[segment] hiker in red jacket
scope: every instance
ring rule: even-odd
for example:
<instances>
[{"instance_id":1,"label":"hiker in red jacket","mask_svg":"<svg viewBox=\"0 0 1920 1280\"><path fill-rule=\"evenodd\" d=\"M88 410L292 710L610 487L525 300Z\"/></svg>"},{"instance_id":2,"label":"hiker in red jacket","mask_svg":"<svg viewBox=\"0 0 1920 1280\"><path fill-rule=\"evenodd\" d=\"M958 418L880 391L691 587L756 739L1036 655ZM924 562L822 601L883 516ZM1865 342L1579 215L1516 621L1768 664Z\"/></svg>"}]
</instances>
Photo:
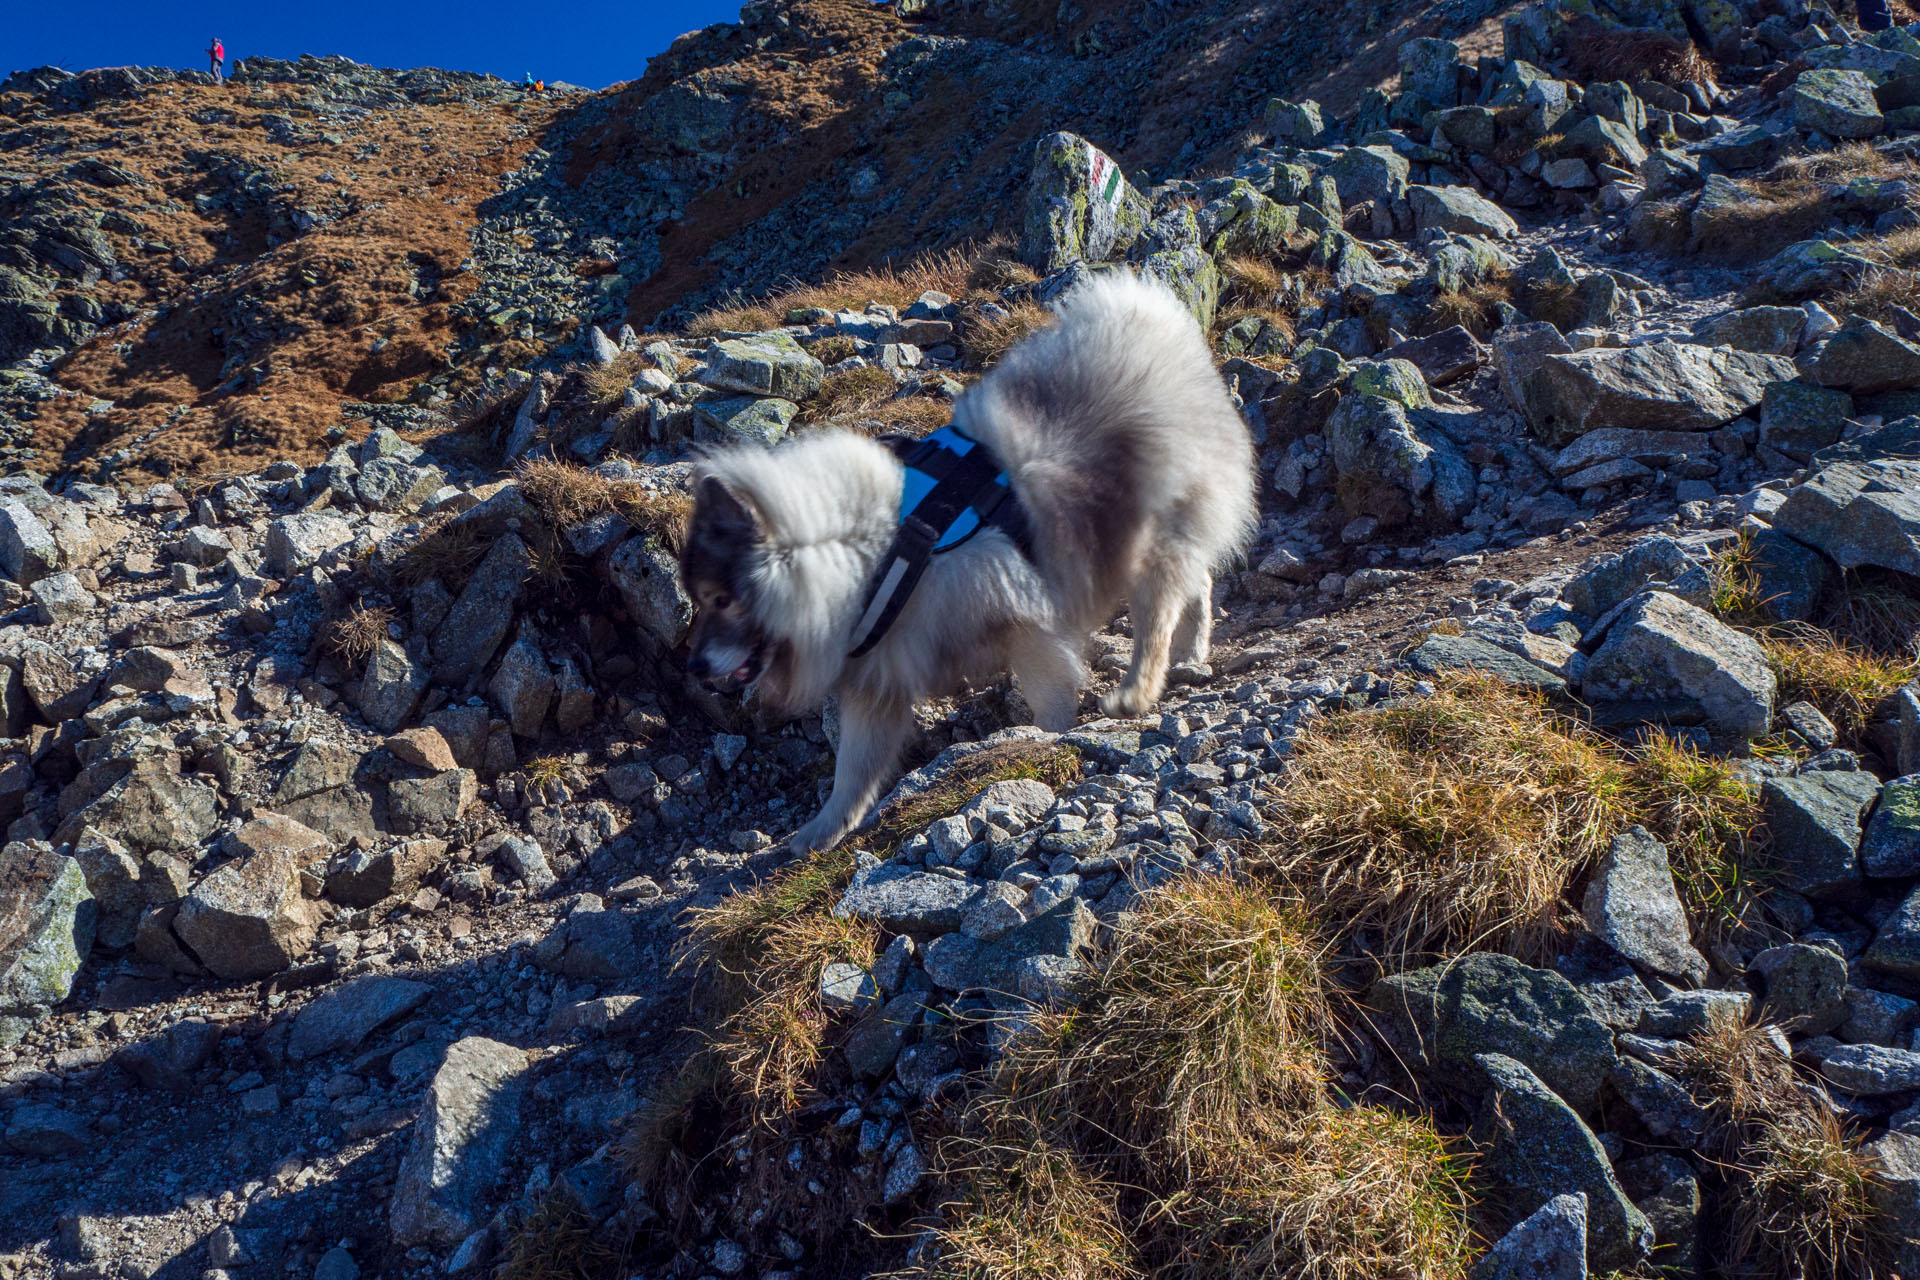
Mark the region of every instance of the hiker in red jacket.
<instances>
[{"instance_id":1,"label":"hiker in red jacket","mask_svg":"<svg viewBox=\"0 0 1920 1280\"><path fill-rule=\"evenodd\" d=\"M211 39L208 52L210 60L210 71L217 84L224 80L223 67L225 57L224 46L217 36Z\"/></svg>"}]
</instances>

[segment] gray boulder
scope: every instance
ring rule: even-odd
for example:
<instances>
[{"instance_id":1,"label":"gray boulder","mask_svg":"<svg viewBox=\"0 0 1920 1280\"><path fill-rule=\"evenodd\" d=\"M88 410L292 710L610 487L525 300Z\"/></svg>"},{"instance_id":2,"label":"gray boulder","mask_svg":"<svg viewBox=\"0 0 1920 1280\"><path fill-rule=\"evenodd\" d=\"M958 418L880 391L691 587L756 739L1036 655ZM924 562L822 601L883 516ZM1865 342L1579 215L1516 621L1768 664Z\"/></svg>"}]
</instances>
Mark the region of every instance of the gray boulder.
<instances>
[{"instance_id":1,"label":"gray boulder","mask_svg":"<svg viewBox=\"0 0 1920 1280\"><path fill-rule=\"evenodd\" d=\"M607 572L630 618L641 628L642 635L660 649L671 649L680 644L692 620L692 603L681 585L677 561L668 549L652 536L630 538L612 553Z\"/></svg>"},{"instance_id":2,"label":"gray boulder","mask_svg":"<svg viewBox=\"0 0 1920 1280\"><path fill-rule=\"evenodd\" d=\"M1776 530L1766 529L1755 534L1750 541L1747 567L1754 577L1759 611L1777 621L1800 621L1811 617L1832 574L1831 562L1821 553Z\"/></svg>"},{"instance_id":3,"label":"gray boulder","mask_svg":"<svg viewBox=\"0 0 1920 1280\"><path fill-rule=\"evenodd\" d=\"M968 908L981 896L978 883L932 874L889 863L867 863L858 870L834 911L837 916L870 919L891 931L923 934L952 932L960 927Z\"/></svg>"},{"instance_id":4,"label":"gray boulder","mask_svg":"<svg viewBox=\"0 0 1920 1280\"><path fill-rule=\"evenodd\" d=\"M538 738L558 688L557 681L540 648L528 634L523 633L504 653L488 686L489 698L518 737Z\"/></svg>"},{"instance_id":5,"label":"gray boulder","mask_svg":"<svg viewBox=\"0 0 1920 1280\"><path fill-rule=\"evenodd\" d=\"M1820 1074L1838 1089L1855 1096L1872 1097L1911 1092L1920 1088L1920 1052L1866 1044L1843 1045L1830 1051L1820 1061Z\"/></svg>"},{"instance_id":6,"label":"gray boulder","mask_svg":"<svg viewBox=\"0 0 1920 1280\"><path fill-rule=\"evenodd\" d=\"M1556 1196L1584 1193L1588 1207L1588 1253L1590 1264L1601 1269L1632 1268L1651 1251L1654 1241L1652 1225L1625 1195L1597 1138L1566 1103L1523 1063L1496 1053L1482 1053L1474 1061L1490 1082L1474 1124L1474 1138L1485 1152L1480 1170L1505 1189L1515 1211L1529 1214Z\"/></svg>"},{"instance_id":7,"label":"gray boulder","mask_svg":"<svg viewBox=\"0 0 1920 1280\"><path fill-rule=\"evenodd\" d=\"M1872 1163L1877 1176L1868 1182L1868 1193L1893 1245L1893 1265L1899 1274L1920 1274L1920 1136L1898 1131L1890 1131L1863 1145L1862 1152Z\"/></svg>"},{"instance_id":8,"label":"gray boulder","mask_svg":"<svg viewBox=\"0 0 1920 1280\"><path fill-rule=\"evenodd\" d=\"M60 843L72 843L89 826L141 854L175 854L193 858L219 823L219 798L213 787L179 776L163 756L153 755L139 758L130 771L95 799L69 816L55 834Z\"/></svg>"},{"instance_id":9,"label":"gray boulder","mask_svg":"<svg viewBox=\"0 0 1920 1280\"><path fill-rule=\"evenodd\" d=\"M1868 968L1920 981L1920 886L1909 891L1894 912L1881 923L1872 942L1860 958Z\"/></svg>"},{"instance_id":10,"label":"gray boulder","mask_svg":"<svg viewBox=\"0 0 1920 1280\"><path fill-rule=\"evenodd\" d=\"M1887 122L1876 100L1874 81L1864 71L1815 68L1800 73L1790 91L1795 125L1803 132L1818 133L1837 139L1869 139L1885 131Z\"/></svg>"},{"instance_id":11,"label":"gray boulder","mask_svg":"<svg viewBox=\"0 0 1920 1280\"><path fill-rule=\"evenodd\" d=\"M432 988L424 983L383 975L367 975L328 992L303 1007L294 1020L286 1051L295 1062L357 1047L374 1030L422 1004L432 993Z\"/></svg>"},{"instance_id":12,"label":"gray boulder","mask_svg":"<svg viewBox=\"0 0 1920 1280\"><path fill-rule=\"evenodd\" d=\"M1528 1064L1584 1114L1596 1107L1600 1085L1617 1057L1610 1029L1594 1016L1576 988L1564 977L1497 953L1472 953L1447 964L1382 978L1371 987L1367 1004L1386 1019L1385 1028L1405 1063L1457 1088L1474 1082L1473 1063L1480 1054L1503 1054Z\"/></svg>"},{"instance_id":13,"label":"gray boulder","mask_svg":"<svg viewBox=\"0 0 1920 1280\"><path fill-rule=\"evenodd\" d=\"M467 1037L449 1046L430 1088L396 1179L390 1213L392 1236L398 1245L432 1244L446 1249L458 1245L486 1222L485 1199L500 1192L506 1163L520 1139L520 1118L528 1059L520 1049L481 1037Z\"/></svg>"},{"instance_id":14,"label":"gray boulder","mask_svg":"<svg viewBox=\"0 0 1920 1280\"><path fill-rule=\"evenodd\" d=\"M1494 239L1511 239L1518 235L1518 225L1505 211L1467 187L1413 185L1408 188L1406 198L1414 218L1416 234L1423 234L1431 229L1482 236Z\"/></svg>"},{"instance_id":15,"label":"gray boulder","mask_svg":"<svg viewBox=\"0 0 1920 1280\"><path fill-rule=\"evenodd\" d=\"M1790 356L1797 350L1801 333L1806 323L1806 314L1800 307L1780 306L1761 306L1730 311L1711 318L1695 327L1695 335L1705 346L1724 346L1757 353Z\"/></svg>"},{"instance_id":16,"label":"gray boulder","mask_svg":"<svg viewBox=\"0 0 1920 1280\"><path fill-rule=\"evenodd\" d=\"M790 401L804 400L818 390L825 376L825 366L805 350L792 335L779 329L744 337L711 341L703 353L707 368L701 378L708 386Z\"/></svg>"},{"instance_id":17,"label":"gray boulder","mask_svg":"<svg viewBox=\"0 0 1920 1280\"><path fill-rule=\"evenodd\" d=\"M51 532L26 503L15 497L0 497L0 572L18 585L27 586L58 570L61 562L60 552Z\"/></svg>"},{"instance_id":18,"label":"gray boulder","mask_svg":"<svg viewBox=\"0 0 1920 1280\"><path fill-rule=\"evenodd\" d=\"M1712 431L1760 404L1766 385L1798 376L1793 362L1785 357L1666 341L1625 348L1602 348L1545 358L1528 378L1524 405L1534 432L1556 448L1592 430L1617 426L1684 431Z\"/></svg>"},{"instance_id":19,"label":"gray boulder","mask_svg":"<svg viewBox=\"0 0 1920 1280\"><path fill-rule=\"evenodd\" d=\"M1754 956L1749 969L1761 976L1765 984L1763 1015L1767 1021L1789 1028L1797 1034L1823 1035L1836 1028L1846 1015L1847 966L1845 960L1833 950L1815 944L1793 943L1766 949Z\"/></svg>"},{"instance_id":20,"label":"gray boulder","mask_svg":"<svg viewBox=\"0 0 1920 1280\"><path fill-rule=\"evenodd\" d=\"M1500 1238L1475 1265L1471 1280L1587 1280L1587 1201L1584 1191L1554 1196Z\"/></svg>"},{"instance_id":21,"label":"gray boulder","mask_svg":"<svg viewBox=\"0 0 1920 1280\"><path fill-rule=\"evenodd\" d=\"M0 1044L10 1043L9 1026L17 1037L18 1020L65 1000L93 943L96 912L81 865L44 845L12 842L0 849Z\"/></svg>"},{"instance_id":22,"label":"gray boulder","mask_svg":"<svg viewBox=\"0 0 1920 1280\"><path fill-rule=\"evenodd\" d=\"M494 543L432 636L433 679L457 686L482 669L490 661L511 627L519 600L532 567L531 554L524 540L510 532L501 535Z\"/></svg>"},{"instance_id":23,"label":"gray boulder","mask_svg":"<svg viewBox=\"0 0 1920 1280\"><path fill-rule=\"evenodd\" d=\"M1649 591L1629 603L1587 665L1581 682L1589 699L1683 701L1699 709L1716 729L1751 737L1765 733L1771 725L1777 680L1761 648L1751 637L1731 629L1701 609L1665 592Z\"/></svg>"},{"instance_id":24,"label":"gray boulder","mask_svg":"<svg viewBox=\"0 0 1920 1280\"><path fill-rule=\"evenodd\" d=\"M1880 783L1874 775L1860 771L1831 770L1767 779L1761 790L1773 843L1773 854L1787 888L1818 898L1849 893L1859 886L1861 874L1859 847L1862 820L1880 793Z\"/></svg>"},{"instance_id":25,"label":"gray boulder","mask_svg":"<svg viewBox=\"0 0 1920 1280\"><path fill-rule=\"evenodd\" d=\"M1854 315L1806 361L1808 376L1819 385L1860 396L1920 386L1920 347L1873 320Z\"/></svg>"},{"instance_id":26,"label":"gray boulder","mask_svg":"<svg viewBox=\"0 0 1920 1280\"><path fill-rule=\"evenodd\" d=\"M1582 903L1588 927L1628 960L1658 975L1687 980L1697 985L1705 982L1710 971L1706 958L1691 944L1687 918L1678 896L1664 846L1643 827L1636 826L1616 837L1596 870Z\"/></svg>"},{"instance_id":27,"label":"gray boulder","mask_svg":"<svg viewBox=\"0 0 1920 1280\"><path fill-rule=\"evenodd\" d=\"M279 518L268 525L265 541L265 569L281 578L290 577L315 564L326 552L351 541L353 537L353 526L340 517L319 512L302 512Z\"/></svg>"},{"instance_id":28,"label":"gray boulder","mask_svg":"<svg viewBox=\"0 0 1920 1280\"><path fill-rule=\"evenodd\" d=\"M416 662L404 646L390 639L382 638L368 657L359 685L357 705L362 715L371 726L384 733L394 733L410 720L429 682L429 673L423 664Z\"/></svg>"},{"instance_id":29,"label":"gray boulder","mask_svg":"<svg viewBox=\"0 0 1920 1280\"><path fill-rule=\"evenodd\" d=\"M1879 877L1904 877L1920 875L1920 773L1889 780L1880 791L1878 802L1866 827L1860 851L1863 870L1867 875Z\"/></svg>"},{"instance_id":30,"label":"gray boulder","mask_svg":"<svg viewBox=\"0 0 1920 1280\"><path fill-rule=\"evenodd\" d=\"M1565 693L1566 680L1519 655L1502 648L1481 637L1469 635L1453 636L1436 634L1430 636L1406 656L1405 662L1414 669L1428 675L1465 671L1481 672L1505 683L1554 695Z\"/></svg>"},{"instance_id":31,"label":"gray boulder","mask_svg":"<svg viewBox=\"0 0 1920 1280\"><path fill-rule=\"evenodd\" d=\"M1868 564L1920 576L1920 459L1883 458L1840 461L1824 467L1803 483L1793 488L1773 519L1775 529L1817 549L1848 570Z\"/></svg>"},{"instance_id":32,"label":"gray boulder","mask_svg":"<svg viewBox=\"0 0 1920 1280\"><path fill-rule=\"evenodd\" d=\"M1020 250L1023 260L1046 276L1080 262L1096 264L1126 252L1141 235L1152 215L1150 203L1133 188L1112 158L1078 135L1062 132L1043 136L1035 143Z\"/></svg>"},{"instance_id":33,"label":"gray boulder","mask_svg":"<svg viewBox=\"0 0 1920 1280\"><path fill-rule=\"evenodd\" d=\"M312 946L320 919L318 907L303 896L299 862L289 852L275 847L229 863L202 878L185 899L174 922L174 931L201 964L219 978L256 980L292 967Z\"/></svg>"},{"instance_id":34,"label":"gray boulder","mask_svg":"<svg viewBox=\"0 0 1920 1280\"><path fill-rule=\"evenodd\" d=\"M1056 1006L1065 1000L1074 976L1083 969L1083 955L1092 944L1097 921L1080 898L1068 898L1038 917L987 941L954 932L935 939L925 948L923 962L928 977L940 988L960 992L981 991L1045 1006Z\"/></svg>"}]
</instances>

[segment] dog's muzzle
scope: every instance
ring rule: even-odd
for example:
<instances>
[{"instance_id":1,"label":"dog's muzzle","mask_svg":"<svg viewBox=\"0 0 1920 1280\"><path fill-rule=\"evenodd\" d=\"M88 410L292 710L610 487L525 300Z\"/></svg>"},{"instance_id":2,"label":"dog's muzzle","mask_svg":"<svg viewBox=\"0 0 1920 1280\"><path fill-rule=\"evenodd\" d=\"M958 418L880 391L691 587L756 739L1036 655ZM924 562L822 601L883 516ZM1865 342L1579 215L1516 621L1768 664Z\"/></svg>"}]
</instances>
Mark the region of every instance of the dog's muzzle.
<instances>
[{"instance_id":1,"label":"dog's muzzle","mask_svg":"<svg viewBox=\"0 0 1920 1280\"><path fill-rule=\"evenodd\" d=\"M756 682L765 671L767 659L767 643L762 641L755 643L745 659L729 671L719 672L713 670L711 660L703 653L695 653L689 658L688 667L689 673L717 692L730 694L746 689Z\"/></svg>"}]
</instances>

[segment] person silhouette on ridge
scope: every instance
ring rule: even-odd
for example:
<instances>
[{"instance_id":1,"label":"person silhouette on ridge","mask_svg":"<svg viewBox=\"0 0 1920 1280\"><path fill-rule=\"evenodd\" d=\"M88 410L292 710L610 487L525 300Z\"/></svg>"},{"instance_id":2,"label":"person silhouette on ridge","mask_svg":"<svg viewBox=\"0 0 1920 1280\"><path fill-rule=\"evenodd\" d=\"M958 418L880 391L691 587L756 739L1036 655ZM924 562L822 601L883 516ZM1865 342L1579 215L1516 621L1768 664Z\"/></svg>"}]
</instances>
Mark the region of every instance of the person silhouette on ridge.
<instances>
[{"instance_id":1,"label":"person silhouette on ridge","mask_svg":"<svg viewBox=\"0 0 1920 1280\"><path fill-rule=\"evenodd\" d=\"M221 83L224 79L224 64L225 56L224 45L217 36L211 39L208 53L210 60L210 71L216 83Z\"/></svg>"}]
</instances>

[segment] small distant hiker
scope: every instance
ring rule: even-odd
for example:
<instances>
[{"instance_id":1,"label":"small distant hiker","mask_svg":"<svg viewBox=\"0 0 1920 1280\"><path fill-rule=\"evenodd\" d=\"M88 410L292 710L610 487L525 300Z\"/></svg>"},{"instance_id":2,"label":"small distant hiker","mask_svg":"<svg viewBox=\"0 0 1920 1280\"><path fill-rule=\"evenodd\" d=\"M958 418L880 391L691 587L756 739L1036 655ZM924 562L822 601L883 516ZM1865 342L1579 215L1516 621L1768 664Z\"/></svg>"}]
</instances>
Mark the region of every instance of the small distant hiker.
<instances>
[{"instance_id":1,"label":"small distant hiker","mask_svg":"<svg viewBox=\"0 0 1920 1280\"><path fill-rule=\"evenodd\" d=\"M1893 24L1888 0L1856 0L1861 30L1869 33L1888 30Z\"/></svg>"},{"instance_id":2,"label":"small distant hiker","mask_svg":"<svg viewBox=\"0 0 1920 1280\"><path fill-rule=\"evenodd\" d=\"M210 60L210 71L217 84L224 81L224 66L225 56L224 45L217 36L211 39L208 53Z\"/></svg>"}]
</instances>

